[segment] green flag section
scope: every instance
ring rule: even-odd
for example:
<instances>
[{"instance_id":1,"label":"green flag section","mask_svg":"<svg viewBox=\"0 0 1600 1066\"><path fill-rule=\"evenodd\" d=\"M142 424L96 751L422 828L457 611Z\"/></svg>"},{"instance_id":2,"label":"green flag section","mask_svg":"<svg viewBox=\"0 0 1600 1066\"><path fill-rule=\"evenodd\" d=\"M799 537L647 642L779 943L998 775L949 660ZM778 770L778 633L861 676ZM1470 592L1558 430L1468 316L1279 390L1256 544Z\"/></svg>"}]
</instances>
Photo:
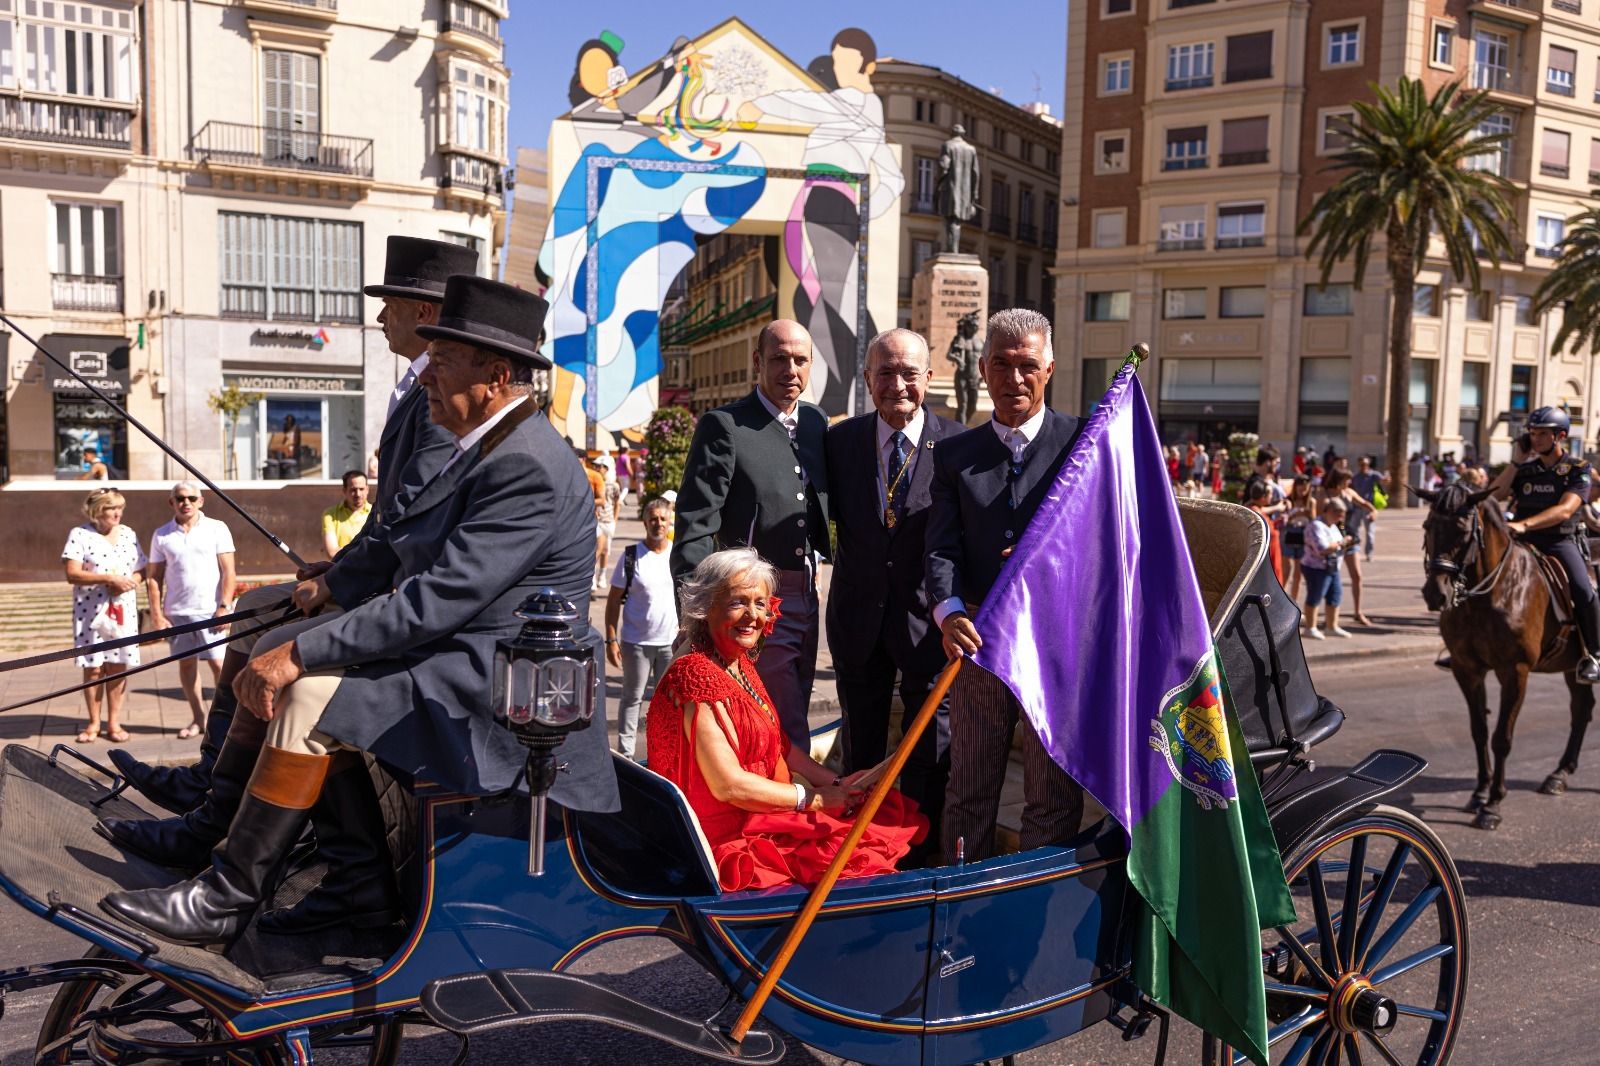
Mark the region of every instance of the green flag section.
<instances>
[{"instance_id":1,"label":"green flag section","mask_svg":"<svg viewBox=\"0 0 1600 1066\"><path fill-rule=\"evenodd\" d=\"M1266 1066L1267 1029L1260 931L1295 922L1296 914L1259 788L1235 719L1226 714L1226 757L1238 752L1234 800L1211 799L1176 781L1132 831L1127 876L1139 895L1135 908L1134 981L1150 998ZM1169 722L1167 736L1196 733L1193 724ZM1203 699L1167 709L1173 719L1188 715ZM1225 684L1211 690L1220 694L1222 706L1227 700Z\"/></svg>"}]
</instances>

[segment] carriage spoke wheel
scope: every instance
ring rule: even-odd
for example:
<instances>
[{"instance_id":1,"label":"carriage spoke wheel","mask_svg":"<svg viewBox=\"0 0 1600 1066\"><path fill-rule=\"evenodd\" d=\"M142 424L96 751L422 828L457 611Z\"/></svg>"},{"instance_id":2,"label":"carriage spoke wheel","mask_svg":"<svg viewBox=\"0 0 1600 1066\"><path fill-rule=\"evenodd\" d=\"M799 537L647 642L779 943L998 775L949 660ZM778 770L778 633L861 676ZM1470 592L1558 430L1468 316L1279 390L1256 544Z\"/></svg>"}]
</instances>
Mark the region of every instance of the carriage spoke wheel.
<instances>
[{"instance_id":1,"label":"carriage spoke wheel","mask_svg":"<svg viewBox=\"0 0 1600 1066\"><path fill-rule=\"evenodd\" d=\"M1297 922L1263 933L1263 961L1268 1015L1270 1060L1276 1066L1434 1066L1448 1061L1464 1005L1468 963L1465 897L1456 869L1442 843L1427 825L1408 812L1382 806L1327 828L1286 858L1285 873L1295 902ZM1245 1056L1207 1037L1202 1058L1208 1064L1247 1064Z\"/></svg>"},{"instance_id":2,"label":"carriage spoke wheel","mask_svg":"<svg viewBox=\"0 0 1600 1066\"><path fill-rule=\"evenodd\" d=\"M248 1044L228 1041L225 1032L200 1005L152 978L129 978L114 987L90 979L61 984L45 1015L36 1043L37 1062L49 1066L92 1061L89 1044L96 1039L96 1025L115 1042L130 1037L180 1049L183 1061L252 1066L287 1066L295 1060L284 1041L271 1038ZM311 1033L316 1062L350 1066L393 1066L399 1056L404 1027L396 1017L346 1026L324 1026ZM213 1056L201 1049L208 1043L220 1044ZM110 958L111 954L95 949L88 958Z\"/></svg>"}]
</instances>

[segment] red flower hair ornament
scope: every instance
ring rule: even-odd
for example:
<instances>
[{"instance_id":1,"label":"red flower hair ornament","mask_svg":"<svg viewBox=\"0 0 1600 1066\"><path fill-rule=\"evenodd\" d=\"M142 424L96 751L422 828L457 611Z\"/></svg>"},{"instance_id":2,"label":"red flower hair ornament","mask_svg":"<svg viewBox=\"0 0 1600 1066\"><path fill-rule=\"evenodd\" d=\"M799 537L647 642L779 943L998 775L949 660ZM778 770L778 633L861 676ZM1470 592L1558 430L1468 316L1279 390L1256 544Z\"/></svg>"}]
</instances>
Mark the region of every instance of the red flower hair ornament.
<instances>
[{"instance_id":1,"label":"red flower hair ornament","mask_svg":"<svg viewBox=\"0 0 1600 1066\"><path fill-rule=\"evenodd\" d=\"M768 601L768 616L763 628L762 634L763 638L770 636L774 630L776 621L781 617L781 599L773 595Z\"/></svg>"}]
</instances>

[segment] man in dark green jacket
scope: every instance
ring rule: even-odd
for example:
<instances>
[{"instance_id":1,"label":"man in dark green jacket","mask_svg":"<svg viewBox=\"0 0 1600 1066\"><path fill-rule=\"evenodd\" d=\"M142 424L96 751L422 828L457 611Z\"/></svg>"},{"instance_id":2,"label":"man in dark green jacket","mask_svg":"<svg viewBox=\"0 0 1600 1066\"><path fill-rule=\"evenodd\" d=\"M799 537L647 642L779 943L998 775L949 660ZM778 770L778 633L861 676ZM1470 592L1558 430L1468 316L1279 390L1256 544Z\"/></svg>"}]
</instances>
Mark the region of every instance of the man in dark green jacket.
<instances>
[{"instance_id":1,"label":"man in dark green jacket","mask_svg":"<svg viewBox=\"0 0 1600 1066\"><path fill-rule=\"evenodd\" d=\"M677 503L675 539L671 562L674 579L680 583L706 556L724 548L750 546L777 568L781 616L755 665L788 737L799 746L807 744L809 706L818 647L819 617L816 576L817 560L830 558L827 512L827 476L823 442L828 420L821 408L800 399L809 382L813 356L811 337L796 321L777 320L761 331L752 358L756 387L749 396L703 415L697 425Z\"/></svg>"}]
</instances>

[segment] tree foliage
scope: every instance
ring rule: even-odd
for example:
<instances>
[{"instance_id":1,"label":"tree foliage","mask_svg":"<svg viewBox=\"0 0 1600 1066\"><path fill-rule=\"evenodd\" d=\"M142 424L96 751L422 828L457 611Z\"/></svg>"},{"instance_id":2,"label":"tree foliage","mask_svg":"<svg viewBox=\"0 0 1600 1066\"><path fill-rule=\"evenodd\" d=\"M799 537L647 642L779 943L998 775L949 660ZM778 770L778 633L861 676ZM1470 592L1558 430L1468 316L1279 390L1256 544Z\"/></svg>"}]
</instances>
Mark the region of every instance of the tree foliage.
<instances>
[{"instance_id":1,"label":"tree foliage","mask_svg":"<svg viewBox=\"0 0 1600 1066\"><path fill-rule=\"evenodd\" d=\"M638 496L642 516L644 504L670 490L677 490L682 481L695 425L694 415L681 405L659 408L645 429L644 443L647 450L643 465L643 487Z\"/></svg>"},{"instance_id":2,"label":"tree foliage","mask_svg":"<svg viewBox=\"0 0 1600 1066\"><path fill-rule=\"evenodd\" d=\"M1535 293L1534 314L1543 314L1559 306L1566 307L1561 324L1553 339L1551 355L1558 354L1565 346L1575 353L1600 343L1600 208L1592 207L1568 219L1558 261ZM1600 199L1600 189L1594 189L1591 195Z\"/></svg>"}]
</instances>

